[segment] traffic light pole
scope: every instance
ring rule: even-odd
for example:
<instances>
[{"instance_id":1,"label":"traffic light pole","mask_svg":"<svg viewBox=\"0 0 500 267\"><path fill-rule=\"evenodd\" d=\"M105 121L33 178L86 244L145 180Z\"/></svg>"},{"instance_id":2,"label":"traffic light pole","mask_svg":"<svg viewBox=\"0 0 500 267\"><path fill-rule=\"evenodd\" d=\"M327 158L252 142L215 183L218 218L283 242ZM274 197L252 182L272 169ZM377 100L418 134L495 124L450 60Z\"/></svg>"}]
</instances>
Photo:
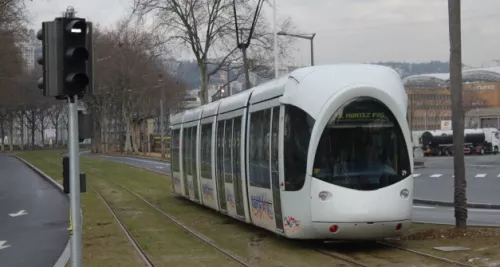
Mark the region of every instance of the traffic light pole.
<instances>
[{"instance_id":1,"label":"traffic light pole","mask_svg":"<svg viewBox=\"0 0 500 267\"><path fill-rule=\"evenodd\" d=\"M79 156L78 123L78 96L68 96L69 122L69 138L68 136L70 175L70 209L72 221L71 249L71 267L82 267L82 221L80 209L81 209L80 202L80 175Z\"/></svg>"}]
</instances>

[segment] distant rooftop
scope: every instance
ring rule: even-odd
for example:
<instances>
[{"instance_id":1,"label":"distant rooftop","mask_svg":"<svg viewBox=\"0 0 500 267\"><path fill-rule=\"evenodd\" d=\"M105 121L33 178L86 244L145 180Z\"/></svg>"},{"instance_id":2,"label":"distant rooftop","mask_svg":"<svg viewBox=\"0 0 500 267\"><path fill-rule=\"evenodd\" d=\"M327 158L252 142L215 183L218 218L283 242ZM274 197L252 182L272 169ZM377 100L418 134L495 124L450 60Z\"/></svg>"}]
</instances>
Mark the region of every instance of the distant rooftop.
<instances>
[{"instance_id":1,"label":"distant rooftop","mask_svg":"<svg viewBox=\"0 0 500 267\"><path fill-rule=\"evenodd\" d=\"M406 87L417 88L429 88L444 87L449 84L449 73L435 73L433 74L422 74L409 76L403 79L403 82ZM464 70L463 69L462 76L463 83L490 82L500 82L500 67L493 67L489 68L472 69Z\"/></svg>"}]
</instances>

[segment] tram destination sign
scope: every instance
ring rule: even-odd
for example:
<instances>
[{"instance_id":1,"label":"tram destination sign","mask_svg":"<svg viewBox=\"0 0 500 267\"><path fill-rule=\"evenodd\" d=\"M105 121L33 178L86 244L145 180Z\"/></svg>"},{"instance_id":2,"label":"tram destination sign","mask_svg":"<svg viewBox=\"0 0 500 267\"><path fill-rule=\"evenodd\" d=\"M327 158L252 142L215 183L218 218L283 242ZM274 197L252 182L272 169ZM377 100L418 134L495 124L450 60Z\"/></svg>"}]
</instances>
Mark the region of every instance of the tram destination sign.
<instances>
[{"instance_id":1,"label":"tram destination sign","mask_svg":"<svg viewBox=\"0 0 500 267\"><path fill-rule=\"evenodd\" d=\"M385 123L389 121L388 117L386 116L385 112L344 112L346 113L341 113L336 116L335 119L334 124L358 124L379 123Z\"/></svg>"}]
</instances>

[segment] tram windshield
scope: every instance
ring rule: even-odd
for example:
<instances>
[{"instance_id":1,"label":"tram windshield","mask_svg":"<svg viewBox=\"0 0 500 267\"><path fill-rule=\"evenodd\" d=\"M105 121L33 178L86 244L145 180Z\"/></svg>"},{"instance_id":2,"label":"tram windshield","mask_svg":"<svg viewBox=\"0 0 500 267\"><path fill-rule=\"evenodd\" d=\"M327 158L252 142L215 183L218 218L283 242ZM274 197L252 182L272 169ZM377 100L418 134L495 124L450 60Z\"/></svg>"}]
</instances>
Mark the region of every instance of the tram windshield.
<instances>
[{"instance_id":1,"label":"tram windshield","mask_svg":"<svg viewBox=\"0 0 500 267\"><path fill-rule=\"evenodd\" d=\"M359 98L349 102L339 109L330 119L323 133L316 153L313 173L313 177L335 185L358 190L374 190L394 184L409 176L411 171L409 157L404 137L398 124L393 114L383 103L371 98Z\"/></svg>"}]
</instances>

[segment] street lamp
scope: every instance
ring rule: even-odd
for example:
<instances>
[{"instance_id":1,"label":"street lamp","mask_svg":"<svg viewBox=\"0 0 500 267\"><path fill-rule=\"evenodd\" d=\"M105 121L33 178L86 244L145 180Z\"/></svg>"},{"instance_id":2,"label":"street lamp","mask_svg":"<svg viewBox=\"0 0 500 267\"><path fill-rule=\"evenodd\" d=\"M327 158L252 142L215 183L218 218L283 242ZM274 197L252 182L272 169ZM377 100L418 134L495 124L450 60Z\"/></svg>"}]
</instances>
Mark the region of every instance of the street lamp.
<instances>
[{"instance_id":1,"label":"street lamp","mask_svg":"<svg viewBox=\"0 0 500 267\"><path fill-rule=\"evenodd\" d=\"M307 34L291 34L281 31L277 33L277 35L288 36L304 39L310 40L311 44L311 66L314 66L314 51L313 40L316 34L317 33Z\"/></svg>"}]
</instances>

